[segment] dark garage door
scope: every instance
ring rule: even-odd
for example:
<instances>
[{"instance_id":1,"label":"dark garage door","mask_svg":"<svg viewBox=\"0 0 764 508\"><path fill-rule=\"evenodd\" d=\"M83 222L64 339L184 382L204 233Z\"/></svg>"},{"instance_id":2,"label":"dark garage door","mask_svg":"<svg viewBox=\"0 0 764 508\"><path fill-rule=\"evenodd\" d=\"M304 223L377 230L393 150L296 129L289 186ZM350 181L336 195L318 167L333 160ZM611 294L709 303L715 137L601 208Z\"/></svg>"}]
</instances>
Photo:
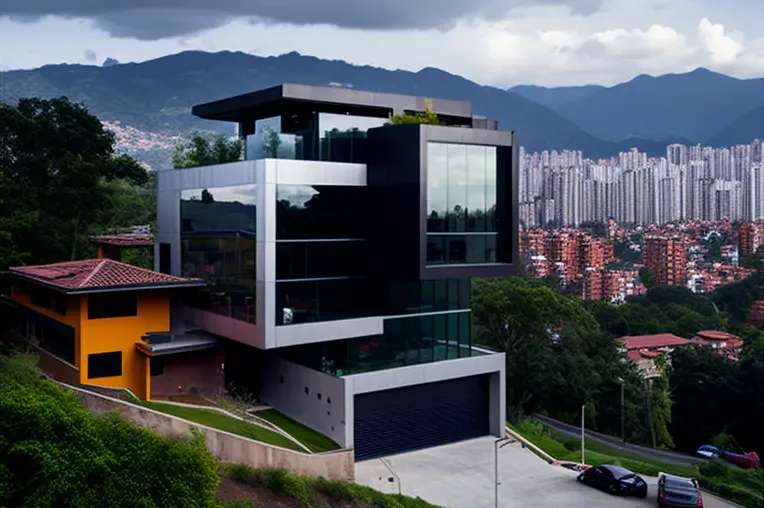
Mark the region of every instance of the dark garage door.
<instances>
[{"instance_id":1,"label":"dark garage door","mask_svg":"<svg viewBox=\"0 0 764 508\"><path fill-rule=\"evenodd\" d=\"M354 406L354 435L355 457L357 461L440 445L481 436L489 434L488 409L488 375L482 375L364 394L355 396Z\"/></svg>"}]
</instances>

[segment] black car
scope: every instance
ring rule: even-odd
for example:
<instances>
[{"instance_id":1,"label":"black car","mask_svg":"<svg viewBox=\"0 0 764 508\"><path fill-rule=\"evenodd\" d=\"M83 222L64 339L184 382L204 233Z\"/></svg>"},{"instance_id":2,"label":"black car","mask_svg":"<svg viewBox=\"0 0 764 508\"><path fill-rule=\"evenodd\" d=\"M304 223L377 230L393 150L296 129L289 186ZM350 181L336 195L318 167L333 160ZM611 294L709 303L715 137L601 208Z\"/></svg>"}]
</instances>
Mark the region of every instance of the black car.
<instances>
[{"instance_id":1,"label":"black car","mask_svg":"<svg viewBox=\"0 0 764 508\"><path fill-rule=\"evenodd\" d=\"M616 495L635 496L641 498L647 497L647 484L641 477L630 471L622 467L614 465L599 465L601 466L592 467L583 472L578 476L578 480L585 484Z\"/></svg>"}]
</instances>

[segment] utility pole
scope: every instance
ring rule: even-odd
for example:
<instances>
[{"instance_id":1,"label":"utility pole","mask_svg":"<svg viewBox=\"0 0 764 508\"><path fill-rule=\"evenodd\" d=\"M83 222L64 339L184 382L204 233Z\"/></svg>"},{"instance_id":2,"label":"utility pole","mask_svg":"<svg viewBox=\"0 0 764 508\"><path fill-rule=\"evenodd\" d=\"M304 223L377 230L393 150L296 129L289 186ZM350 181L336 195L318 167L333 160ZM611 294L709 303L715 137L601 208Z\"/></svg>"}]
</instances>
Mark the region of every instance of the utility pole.
<instances>
[{"instance_id":1,"label":"utility pole","mask_svg":"<svg viewBox=\"0 0 764 508\"><path fill-rule=\"evenodd\" d=\"M505 436L506 437L498 439L494 441L495 475L495 508L498 508L498 488L500 484L498 476L498 450L503 447L515 441Z\"/></svg>"},{"instance_id":2,"label":"utility pole","mask_svg":"<svg viewBox=\"0 0 764 508\"><path fill-rule=\"evenodd\" d=\"M656 449L656 439L652 411L652 406L653 402L651 388L651 384L649 380L645 378L645 384L648 402L647 407L648 413L648 417L652 441L652 447Z\"/></svg>"},{"instance_id":3,"label":"utility pole","mask_svg":"<svg viewBox=\"0 0 764 508\"><path fill-rule=\"evenodd\" d=\"M585 464L585 405L582 405L581 418L581 465Z\"/></svg>"},{"instance_id":4,"label":"utility pole","mask_svg":"<svg viewBox=\"0 0 764 508\"><path fill-rule=\"evenodd\" d=\"M625 430L625 426L624 391L625 383L624 379L620 378L620 398L621 420L621 435L624 448L626 447Z\"/></svg>"}]
</instances>

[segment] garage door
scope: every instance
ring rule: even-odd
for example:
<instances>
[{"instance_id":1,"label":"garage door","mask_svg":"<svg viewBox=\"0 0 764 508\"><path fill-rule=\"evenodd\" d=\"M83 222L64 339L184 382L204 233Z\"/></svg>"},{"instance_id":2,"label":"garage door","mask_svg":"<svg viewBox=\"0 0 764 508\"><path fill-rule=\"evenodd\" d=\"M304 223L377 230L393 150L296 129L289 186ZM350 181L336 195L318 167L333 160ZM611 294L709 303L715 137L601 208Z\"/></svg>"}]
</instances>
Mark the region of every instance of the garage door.
<instances>
[{"instance_id":1,"label":"garage door","mask_svg":"<svg viewBox=\"0 0 764 508\"><path fill-rule=\"evenodd\" d=\"M354 396L354 437L355 457L358 461L420 449L483 436L489 434L488 407L488 375L482 375L364 394Z\"/></svg>"}]
</instances>

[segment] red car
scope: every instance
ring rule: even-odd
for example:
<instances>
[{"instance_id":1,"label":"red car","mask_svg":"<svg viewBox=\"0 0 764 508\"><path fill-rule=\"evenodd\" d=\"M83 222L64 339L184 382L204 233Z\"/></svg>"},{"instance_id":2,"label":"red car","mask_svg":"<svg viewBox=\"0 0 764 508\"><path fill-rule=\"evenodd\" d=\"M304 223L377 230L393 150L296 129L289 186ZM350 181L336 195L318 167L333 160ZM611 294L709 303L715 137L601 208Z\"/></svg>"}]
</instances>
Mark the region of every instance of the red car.
<instances>
[{"instance_id":1,"label":"red car","mask_svg":"<svg viewBox=\"0 0 764 508\"><path fill-rule=\"evenodd\" d=\"M693 478L687 478L671 475L664 473L659 473L658 486L658 508L681 507L688 507L703 508L703 498L697 480Z\"/></svg>"},{"instance_id":2,"label":"red car","mask_svg":"<svg viewBox=\"0 0 764 508\"><path fill-rule=\"evenodd\" d=\"M756 452L751 452L743 454L734 453L726 450L721 452L720 456L729 462L745 469L757 469L761 467L760 460Z\"/></svg>"}]
</instances>

